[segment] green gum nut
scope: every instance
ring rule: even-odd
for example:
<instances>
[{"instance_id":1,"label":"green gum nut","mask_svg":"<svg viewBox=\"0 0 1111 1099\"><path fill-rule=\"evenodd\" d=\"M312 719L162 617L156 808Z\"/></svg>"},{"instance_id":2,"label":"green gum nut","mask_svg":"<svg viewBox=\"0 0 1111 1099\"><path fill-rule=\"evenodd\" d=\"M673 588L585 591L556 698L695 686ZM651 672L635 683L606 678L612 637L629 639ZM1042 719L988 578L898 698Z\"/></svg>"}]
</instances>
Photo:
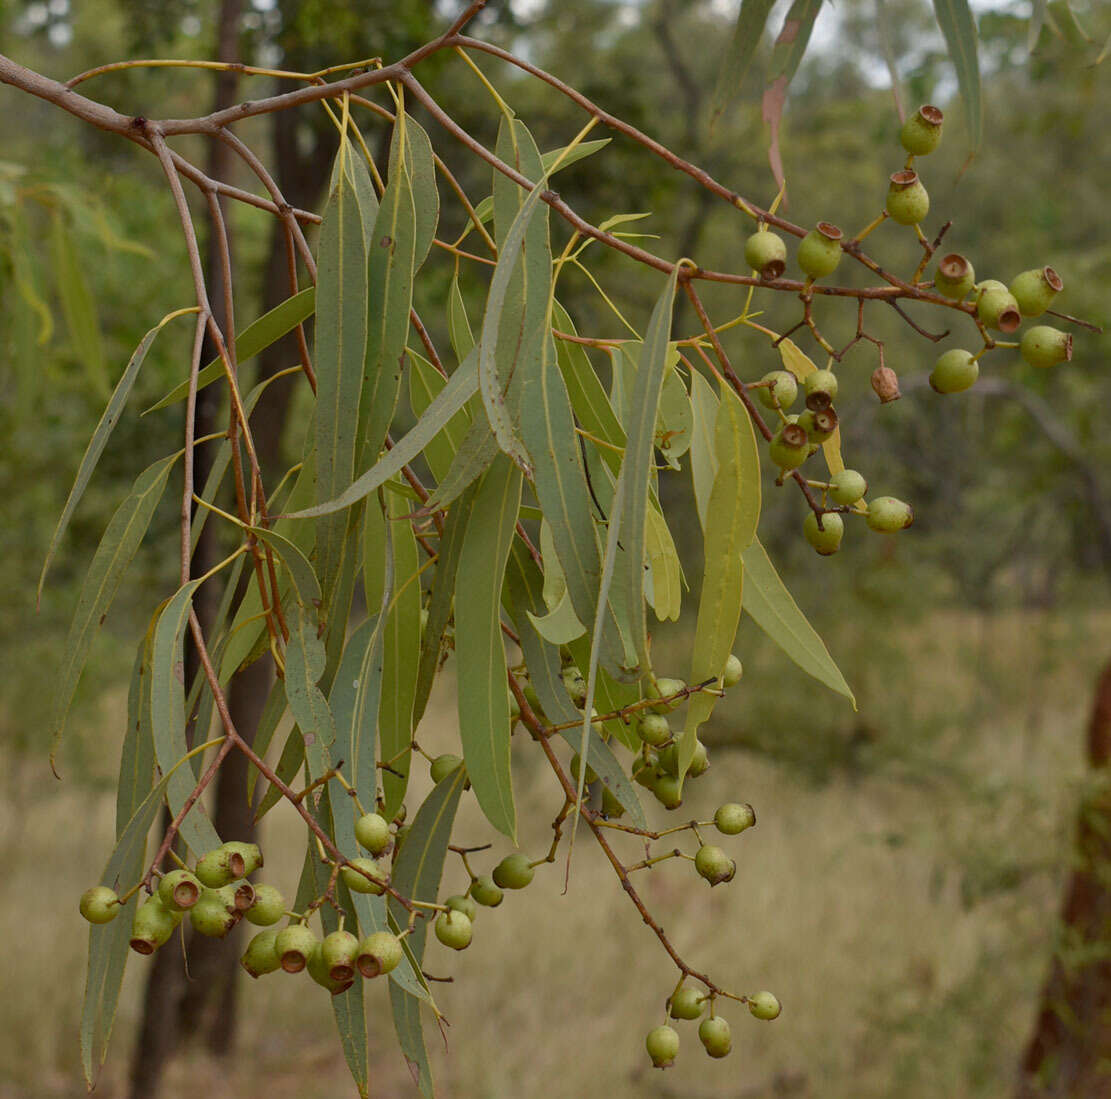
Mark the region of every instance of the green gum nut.
<instances>
[{"instance_id":1,"label":"green gum nut","mask_svg":"<svg viewBox=\"0 0 1111 1099\"><path fill-rule=\"evenodd\" d=\"M579 670L573 666L563 670L561 674L562 681L572 703L578 708L584 707L587 695L587 683Z\"/></svg>"},{"instance_id":2,"label":"green gum nut","mask_svg":"<svg viewBox=\"0 0 1111 1099\"><path fill-rule=\"evenodd\" d=\"M96 886L86 891L81 897L79 907L80 913L88 922L99 925L109 923L118 915L121 908L118 896L114 890L105 886Z\"/></svg>"},{"instance_id":3,"label":"green gum nut","mask_svg":"<svg viewBox=\"0 0 1111 1099\"><path fill-rule=\"evenodd\" d=\"M473 879L467 893L481 906L494 908L501 904L505 894L490 876L482 875Z\"/></svg>"},{"instance_id":4,"label":"green gum nut","mask_svg":"<svg viewBox=\"0 0 1111 1099\"><path fill-rule=\"evenodd\" d=\"M357 842L374 856L378 856L388 851L392 841L389 824L380 814L371 812L364 814L355 823L354 832Z\"/></svg>"},{"instance_id":5,"label":"green gum nut","mask_svg":"<svg viewBox=\"0 0 1111 1099\"><path fill-rule=\"evenodd\" d=\"M224 850L239 853L244 861L244 876L250 876L264 865L264 859L260 848L257 844L240 841L231 841L223 845Z\"/></svg>"},{"instance_id":6,"label":"green gum nut","mask_svg":"<svg viewBox=\"0 0 1111 1099\"><path fill-rule=\"evenodd\" d=\"M866 518L868 526L873 530L883 533L894 533L909 527L913 522L913 511L909 504L891 496L882 496L869 502Z\"/></svg>"},{"instance_id":7,"label":"green gum nut","mask_svg":"<svg viewBox=\"0 0 1111 1099\"><path fill-rule=\"evenodd\" d=\"M650 1031L646 1037L645 1042L646 1050L655 1068L665 1069L673 1065L679 1050L680 1041L678 1033L671 1027L666 1025L661 1025Z\"/></svg>"},{"instance_id":8,"label":"green gum nut","mask_svg":"<svg viewBox=\"0 0 1111 1099\"><path fill-rule=\"evenodd\" d=\"M472 897L464 895L454 895L447 898L444 903L450 909L461 912L465 915L473 922L477 914L477 904Z\"/></svg>"},{"instance_id":9,"label":"green gum nut","mask_svg":"<svg viewBox=\"0 0 1111 1099\"><path fill-rule=\"evenodd\" d=\"M386 931L379 931L371 934L362 940L357 950L356 965L363 977L370 979L389 973L399 965L402 959L403 951L401 940L395 935Z\"/></svg>"},{"instance_id":10,"label":"green gum nut","mask_svg":"<svg viewBox=\"0 0 1111 1099\"><path fill-rule=\"evenodd\" d=\"M979 374L979 365L971 352L961 349L952 349L939 356L929 377L930 386L939 394L951 394L967 390L976 382Z\"/></svg>"},{"instance_id":11,"label":"green gum nut","mask_svg":"<svg viewBox=\"0 0 1111 1099\"><path fill-rule=\"evenodd\" d=\"M865 479L858 471L850 469L842 469L832 476L830 483L830 496L837 505L848 506L854 504L864 497L867 491L867 483Z\"/></svg>"},{"instance_id":12,"label":"green gum nut","mask_svg":"<svg viewBox=\"0 0 1111 1099\"><path fill-rule=\"evenodd\" d=\"M657 767L660 771L672 776L678 776L679 761L677 744L673 741L662 748L657 755Z\"/></svg>"},{"instance_id":13,"label":"green gum nut","mask_svg":"<svg viewBox=\"0 0 1111 1099\"><path fill-rule=\"evenodd\" d=\"M809 438L805 429L797 423L788 423L781 426L769 443L769 456L775 464L785 471L794 469L802 465L810 453Z\"/></svg>"},{"instance_id":14,"label":"green gum nut","mask_svg":"<svg viewBox=\"0 0 1111 1099\"><path fill-rule=\"evenodd\" d=\"M806 540L820 555L826 556L834 554L839 550L843 538L844 526L841 515L835 512L825 512L821 517L821 527L820 529L816 512L809 511L804 520L803 529Z\"/></svg>"},{"instance_id":15,"label":"green gum nut","mask_svg":"<svg viewBox=\"0 0 1111 1099\"><path fill-rule=\"evenodd\" d=\"M804 380L804 386L806 394L806 404L808 409L816 411L828 408L838 396L838 379L833 371L826 369L812 371Z\"/></svg>"},{"instance_id":16,"label":"green gum nut","mask_svg":"<svg viewBox=\"0 0 1111 1099\"><path fill-rule=\"evenodd\" d=\"M916 172L910 169L905 169L891 174L885 209L891 219L901 225L917 225L927 216L929 209L929 197Z\"/></svg>"},{"instance_id":17,"label":"green gum nut","mask_svg":"<svg viewBox=\"0 0 1111 1099\"><path fill-rule=\"evenodd\" d=\"M777 370L767 373L762 377L761 382L770 383L755 390L758 400L766 407L770 409L780 408L785 411L793 405L798 393L798 381L791 372L784 370Z\"/></svg>"},{"instance_id":18,"label":"green gum nut","mask_svg":"<svg viewBox=\"0 0 1111 1099\"><path fill-rule=\"evenodd\" d=\"M279 932L273 929L257 933L249 942L240 960L242 966L253 979L276 971L281 968L275 945Z\"/></svg>"},{"instance_id":19,"label":"green gum nut","mask_svg":"<svg viewBox=\"0 0 1111 1099\"><path fill-rule=\"evenodd\" d=\"M179 917L163 905L158 895L154 894L137 907L133 920L130 941L130 948L143 955L151 955L169 939L179 921Z\"/></svg>"},{"instance_id":20,"label":"green gum nut","mask_svg":"<svg viewBox=\"0 0 1111 1099\"><path fill-rule=\"evenodd\" d=\"M357 937L346 930L337 930L326 936L320 944L321 961L329 976L334 981L340 983L351 981L355 974L355 967L359 944Z\"/></svg>"},{"instance_id":21,"label":"green gum nut","mask_svg":"<svg viewBox=\"0 0 1111 1099\"><path fill-rule=\"evenodd\" d=\"M601 810L603 815L608 819L614 819L622 817L626 812L625 807L611 790L607 787L603 787Z\"/></svg>"},{"instance_id":22,"label":"green gum nut","mask_svg":"<svg viewBox=\"0 0 1111 1099\"><path fill-rule=\"evenodd\" d=\"M158 894L164 906L170 910L183 911L192 907L201 897L202 887L195 875L184 869L176 869L164 875L159 884Z\"/></svg>"},{"instance_id":23,"label":"green gum nut","mask_svg":"<svg viewBox=\"0 0 1111 1099\"><path fill-rule=\"evenodd\" d=\"M806 235L799 244L797 255L797 262L802 271L812 279L821 279L832 273L839 264L842 252L841 245L843 234L841 229L829 222L819 222L817 226Z\"/></svg>"},{"instance_id":24,"label":"green gum nut","mask_svg":"<svg viewBox=\"0 0 1111 1099\"><path fill-rule=\"evenodd\" d=\"M241 852L230 849L225 845L204 854L196 863L195 874L202 884L211 889L219 888L243 877L246 872L246 863Z\"/></svg>"},{"instance_id":25,"label":"green gum nut","mask_svg":"<svg viewBox=\"0 0 1111 1099\"><path fill-rule=\"evenodd\" d=\"M975 274L972 264L960 254L952 253L941 258L936 271L934 281L935 288L941 295L952 300L959 300L965 297L972 289L975 282Z\"/></svg>"},{"instance_id":26,"label":"green gum nut","mask_svg":"<svg viewBox=\"0 0 1111 1099\"><path fill-rule=\"evenodd\" d=\"M658 778L653 787L653 793L662 806L669 811L679 808L682 803L681 785L679 779L675 776L668 774Z\"/></svg>"},{"instance_id":27,"label":"green gum nut","mask_svg":"<svg viewBox=\"0 0 1111 1099\"><path fill-rule=\"evenodd\" d=\"M437 785L463 765L463 758L453 754L442 754L433 760L430 767L430 773L433 783Z\"/></svg>"},{"instance_id":28,"label":"green gum nut","mask_svg":"<svg viewBox=\"0 0 1111 1099\"><path fill-rule=\"evenodd\" d=\"M735 873L736 864L721 847L714 845L702 845L695 855L695 866L698 874L709 883L711 887L731 881Z\"/></svg>"},{"instance_id":29,"label":"green gum nut","mask_svg":"<svg viewBox=\"0 0 1111 1099\"><path fill-rule=\"evenodd\" d=\"M701 1022L698 1031L699 1038L709 1056L716 1059L724 1058L731 1052L732 1046L730 1028L726 1019L721 1016L713 1016L705 1019Z\"/></svg>"},{"instance_id":30,"label":"green gum nut","mask_svg":"<svg viewBox=\"0 0 1111 1099\"><path fill-rule=\"evenodd\" d=\"M577 752L571 757L569 768L572 776L577 780L579 779L581 766L581 760ZM597 774L592 767L588 764L586 768L585 783L590 784L596 782L598 778Z\"/></svg>"},{"instance_id":31,"label":"green gum nut","mask_svg":"<svg viewBox=\"0 0 1111 1099\"><path fill-rule=\"evenodd\" d=\"M656 748L671 740L672 731L666 715L644 712L638 719L636 729L638 737L645 743Z\"/></svg>"},{"instance_id":32,"label":"green gum nut","mask_svg":"<svg viewBox=\"0 0 1111 1099\"><path fill-rule=\"evenodd\" d=\"M1024 334L1021 341L1020 350L1023 359L1031 365L1046 368L1072 359L1072 335L1052 327L1043 325L1033 327Z\"/></svg>"},{"instance_id":33,"label":"green gum nut","mask_svg":"<svg viewBox=\"0 0 1111 1099\"><path fill-rule=\"evenodd\" d=\"M207 890L189 911L190 922L195 932L209 938L224 938L239 921L240 915L234 906L234 899L214 890Z\"/></svg>"},{"instance_id":34,"label":"green gum nut","mask_svg":"<svg viewBox=\"0 0 1111 1099\"><path fill-rule=\"evenodd\" d=\"M344 980L337 980L331 977L323 953L321 944L316 944L306 959L306 968L313 981L334 995L339 995L353 984L353 978L348 978Z\"/></svg>"},{"instance_id":35,"label":"green gum nut","mask_svg":"<svg viewBox=\"0 0 1111 1099\"><path fill-rule=\"evenodd\" d=\"M649 682L647 693L649 697L668 700L659 702L653 707L659 713L667 713L673 711L685 700L681 693L686 689L687 684L683 680L669 677L659 677L654 682Z\"/></svg>"},{"instance_id":36,"label":"green gum nut","mask_svg":"<svg viewBox=\"0 0 1111 1099\"><path fill-rule=\"evenodd\" d=\"M279 922L285 910L285 901L281 892L274 886L267 884L259 884L254 887L254 902L244 913L245 918L251 923L257 926L267 927Z\"/></svg>"},{"instance_id":37,"label":"green gum nut","mask_svg":"<svg viewBox=\"0 0 1111 1099\"><path fill-rule=\"evenodd\" d=\"M714 817L714 823L719 832L726 835L737 835L756 824L756 815L751 805L738 803L726 803L718 807Z\"/></svg>"},{"instance_id":38,"label":"green gum nut","mask_svg":"<svg viewBox=\"0 0 1111 1099\"><path fill-rule=\"evenodd\" d=\"M996 329L1006 334L1014 332L1021 324L1022 317L1016 300L1009 290L999 284L985 289L982 283L980 294L977 301L977 313L981 321L986 327Z\"/></svg>"},{"instance_id":39,"label":"green gum nut","mask_svg":"<svg viewBox=\"0 0 1111 1099\"><path fill-rule=\"evenodd\" d=\"M773 993L766 991L761 991L748 998L748 1005L750 1013L756 1018L767 1021L773 1020L778 1017L781 1012L781 1005L778 999Z\"/></svg>"},{"instance_id":40,"label":"green gum nut","mask_svg":"<svg viewBox=\"0 0 1111 1099\"><path fill-rule=\"evenodd\" d=\"M243 914L253 906L256 898L255 889L251 883L245 880L238 883L233 883L233 887L224 887L232 889L232 906L238 913Z\"/></svg>"},{"instance_id":41,"label":"green gum nut","mask_svg":"<svg viewBox=\"0 0 1111 1099\"><path fill-rule=\"evenodd\" d=\"M941 139L944 119L943 111L933 105L924 105L901 126L899 138L904 149L912 155L919 156L927 155L936 149Z\"/></svg>"},{"instance_id":42,"label":"green gum nut","mask_svg":"<svg viewBox=\"0 0 1111 1099\"><path fill-rule=\"evenodd\" d=\"M630 768L630 777L638 784L650 789L654 786L656 777L656 758L654 753L647 759L640 756L634 758Z\"/></svg>"},{"instance_id":43,"label":"green gum nut","mask_svg":"<svg viewBox=\"0 0 1111 1099\"><path fill-rule=\"evenodd\" d=\"M376 859L361 857L352 860L340 870L340 874L348 889L354 893L380 895L384 893L389 874ZM361 870L371 874L372 881Z\"/></svg>"},{"instance_id":44,"label":"green gum nut","mask_svg":"<svg viewBox=\"0 0 1111 1099\"><path fill-rule=\"evenodd\" d=\"M707 749L701 741L697 741L687 772L688 776L693 779L697 779L707 772L710 766Z\"/></svg>"},{"instance_id":45,"label":"green gum nut","mask_svg":"<svg viewBox=\"0 0 1111 1099\"><path fill-rule=\"evenodd\" d=\"M683 986L672 996L669 1006L669 1016L674 1019L691 1020L698 1019L701 1015L704 1008L705 995L696 988L689 986Z\"/></svg>"},{"instance_id":46,"label":"green gum nut","mask_svg":"<svg viewBox=\"0 0 1111 1099\"><path fill-rule=\"evenodd\" d=\"M520 852L506 856L494 869L492 875L494 884L501 889L522 889L526 887L532 882L535 872L535 868L531 866L528 857Z\"/></svg>"},{"instance_id":47,"label":"green gum nut","mask_svg":"<svg viewBox=\"0 0 1111 1099\"><path fill-rule=\"evenodd\" d=\"M744 255L746 263L759 274L762 279L769 280L779 278L783 273L786 266L787 250L784 241L778 236L765 228L761 229L747 238L744 247Z\"/></svg>"},{"instance_id":48,"label":"green gum nut","mask_svg":"<svg viewBox=\"0 0 1111 1099\"><path fill-rule=\"evenodd\" d=\"M1020 273L1012 282L1009 289L1017 302L1023 318L1033 318L1041 315L1050 307L1055 297L1063 288L1063 282L1055 270L1049 266L1039 269L1033 269Z\"/></svg>"},{"instance_id":49,"label":"green gum nut","mask_svg":"<svg viewBox=\"0 0 1111 1099\"><path fill-rule=\"evenodd\" d=\"M722 685L726 688L730 688L737 685L743 676L743 665L740 659L734 654L730 654L726 662L722 675Z\"/></svg>"},{"instance_id":50,"label":"green gum nut","mask_svg":"<svg viewBox=\"0 0 1111 1099\"><path fill-rule=\"evenodd\" d=\"M318 943L317 938L310 928L303 924L291 924L279 932L275 941L275 950L278 956L281 969L288 973L297 973L304 969L307 964L310 955L317 951Z\"/></svg>"},{"instance_id":51,"label":"green gum nut","mask_svg":"<svg viewBox=\"0 0 1111 1099\"><path fill-rule=\"evenodd\" d=\"M440 914L435 923L434 928L437 939L446 946L455 950L463 950L471 943L473 935L473 928L470 919L461 912L450 910Z\"/></svg>"},{"instance_id":52,"label":"green gum nut","mask_svg":"<svg viewBox=\"0 0 1111 1099\"><path fill-rule=\"evenodd\" d=\"M808 439L811 444L819 444L831 438L837 429L839 421L836 411L831 407L816 411L808 409L799 416L798 424L807 434Z\"/></svg>"}]
</instances>

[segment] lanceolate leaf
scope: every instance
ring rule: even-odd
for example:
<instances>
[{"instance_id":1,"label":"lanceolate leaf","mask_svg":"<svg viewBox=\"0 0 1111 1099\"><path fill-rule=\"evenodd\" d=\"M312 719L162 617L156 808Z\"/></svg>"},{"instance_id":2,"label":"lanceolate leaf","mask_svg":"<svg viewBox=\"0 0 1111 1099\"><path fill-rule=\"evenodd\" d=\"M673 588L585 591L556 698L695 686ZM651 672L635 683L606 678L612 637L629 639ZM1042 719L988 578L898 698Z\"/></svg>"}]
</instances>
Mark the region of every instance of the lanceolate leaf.
<instances>
[{"instance_id":1,"label":"lanceolate leaf","mask_svg":"<svg viewBox=\"0 0 1111 1099\"><path fill-rule=\"evenodd\" d=\"M719 401L710 385L702 375L696 371L692 373L691 400L693 417L692 438L690 461L695 501L701 527L705 532L707 520L710 496L716 470L716 459L714 453L714 433Z\"/></svg>"},{"instance_id":2,"label":"lanceolate leaf","mask_svg":"<svg viewBox=\"0 0 1111 1099\"><path fill-rule=\"evenodd\" d=\"M358 413L367 340L367 269L361 214L353 185L345 172L340 172L325 211L319 244L317 321L315 329L315 367L317 375L317 395L315 415L316 463L316 502L330 501L349 486L354 478L357 437ZM348 517L338 516L317 525L317 568L326 606L336 583ZM345 143L339 155L351 154L351 147Z\"/></svg>"},{"instance_id":3,"label":"lanceolate leaf","mask_svg":"<svg viewBox=\"0 0 1111 1099\"><path fill-rule=\"evenodd\" d=\"M253 322L236 337L237 362L240 366L312 316L315 308L316 287L309 287L286 300ZM221 360L215 359L199 372L197 384L199 390L225 376ZM188 393L188 380L178 385L159 401L145 411L144 415L185 399Z\"/></svg>"},{"instance_id":4,"label":"lanceolate leaf","mask_svg":"<svg viewBox=\"0 0 1111 1099\"><path fill-rule=\"evenodd\" d=\"M291 711L301 730L305 747L305 757L314 778L328 770L331 747L337 737L332 712L318 684L326 666L326 655L323 642L316 636L316 617L300 605L295 605L288 619L290 635L286 650L285 688Z\"/></svg>"},{"instance_id":5,"label":"lanceolate leaf","mask_svg":"<svg viewBox=\"0 0 1111 1099\"><path fill-rule=\"evenodd\" d=\"M311 518L345 509L381 486L415 458L477 391L477 355L473 355L461 364L412 429L386 454L378 462L337 497L323 504L289 512L282 518L289 519Z\"/></svg>"},{"instance_id":6,"label":"lanceolate leaf","mask_svg":"<svg viewBox=\"0 0 1111 1099\"><path fill-rule=\"evenodd\" d=\"M705 536L705 564L692 657L690 683L699 683L721 675L733 647L742 607L743 564L742 551L752 542L757 528L761 499L759 456L750 418L731 388L723 386L715 427L714 446L717 467L710 498ZM684 776L696 749L698 728L711 715L716 699L712 694L696 693L688 702L686 721L679 748L679 776Z\"/></svg>"},{"instance_id":7,"label":"lanceolate leaf","mask_svg":"<svg viewBox=\"0 0 1111 1099\"><path fill-rule=\"evenodd\" d=\"M435 479L438 483L443 480L464 438L470 422L467 412L462 408L445 425L439 434L426 445L423 454ZM436 370L432 363L410 348L407 352L410 365L409 380L410 403L414 414L419 418L426 412L434 399L444 388L448 380Z\"/></svg>"},{"instance_id":8,"label":"lanceolate leaf","mask_svg":"<svg viewBox=\"0 0 1111 1099\"><path fill-rule=\"evenodd\" d=\"M393 1020L399 1043L414 1083L426 1099L434 1099L434 1085L423 1035L423 1030L420 1014L420 1001L408 993L391 979L389 991Z\"/></svg>"},{"instance_id":9,"label":"lanceolate leaf","mask_svg":"<svg viewBox=\"0 0 1111 1099\"><path fill-rule=\"evenodd\" d=\"M344 156L335 156L329 188L330 194L336 190L338 183L338 174L341 168L345 171L358 203L364 234L364 247L368 252L379 207L379 200L364 157L361 150L356 148L345 135L342 140L346 146Z\"/></svg>"},{"instance_id":10,"label":"lanceolate leaf","mask_svg":"<svg viewBox=\"0 0 1111 1099\"><path fill-rule=\"evenodd\" d=\"M311 564L308 559L298 546L287 538L273 530L260 527L248 527L247 530L276 553L289 574L298 601L304 608L311 608L318 604L321 598L320 586Z\"/></svg>"},{"instance_id":11,"label":"lanceolate leaf","mask_svg":"<svg viewBox=\"0 0 1111 1099\"><path fill-rule=\"evenodd\" d=\"M414 251L414 270L422 266L432 247L439 215L439 195L437 187L435 163L432 145L427 133L412 117L405 117L405 144L406 166L411 183L415 222Z\"/></svg>"},{"instance_id":12,"label":"lanceolate leaf","mask_svg":"<svg viewBox=\"0 0 1111 1099\"><path fill-rule=\"evenodd\" d=\"M678 620L681 612L682 584L679 557L665 519L656 506L650 505L647 511L646 542L646 552L650 568L648 579L650 584L646 583L646 595L659 620Z\"/></svg>"},{"instance_id":13,"label":"lanceolate leaf","mask_svg":"<svg viewBox=\"0 0 1111 1099\"><path fill-rule=\"evenodd\" d=\"M412 184L406 165L407 147L407 119L403 110L399 110L392 140L388 181L375 224L369 253L367 339L362 401L360 412L362 466L373 464L377 459L395 412L409 327L415 261L416 225Z\"/></svg>"},{"instance_id":14,"label":"lanceolate leaf","mask_svg":"<svg viewBox=\"0 0 1111 1099\"><path fill-rule=\"evenodd\" d=\"M119 420L139 370L156 336L167 323L178 316L191 314L194 310L184 310L169 314L145 335L133 353L113 392L82 457L75 480L51 538L40 576L37 595L40 600L49 566L76 507L80 500L112 432Z\"/></svg>"},{"instance_id":15,"label":"lanceolate leaf","mask_svg":"<svg viewBox=\"0 0 1111 1099\"><path fill-rule=\"evenodd\" d=\"M499 455L477 489L460 556L459 573L468 581L456 590L456 650L458 669L458 707L461 739L468 772L480 807L494 827L513 839L517 833L510 764L510 730L504 648L500 627L501 588L520 503L522 476L507 458Z\"/></svg>"},{"instance_id":16,"label":"lanceolate leaf","mask_svg":"<svg viewBox=\"0 0 1111 1099\"><path fill-rule=\"evenodd\" d=\"M646 519L649 497L654 431L664 373L666 369L673 303L677 279L677 268L673 268L650 319L631 398L627 432L628 439L620 476L624 489L619 526L621 539L627 554L625 566L613 582L621 589L628 608L633 642L640 665L640 675L645 674L650 666L643 598Z\"/></svg>"},{"instance_id":17,"label":"lanceolate leaf","mask_svg":"<svg viewBox=\"0 0 1111 1099\"><path fill-rule=\"evenodd\" d=\"M744 609L763 631L804 671L850 701L855 709L856 705L853 694L822 641L806 619L780 578L758 539L754 539L743 555L745 579L743 602Z\"/></svg>"},{"instance_id":18,"label":"lanceolate leaf","mask_svg":"<svg viewBox=\"0 0 1111 1099\"><path fill-rule=\"evenodd\" d=\"M774 0L742 0L733 36L718 74L713 96L711 123L715 123L719 117L735 100L742 90L743 82L754 55L760 44L769 13L774 5Z\"/></svg>"},{"instance_id":19,"label":"lanceolate leaf","mask_svg":"<svg viewBox=\"0 0 1111 1099\"><path fill-rule=\"evenodd\" d=\"M56 213L52 220L53 226L52 240L54 265L60 299L73 352L82 363L90 380L98 390L106 391L107 371L102 340L92 293L62 216Z\"/></svg>"},{"instance_id":20,"label":"lanceolate leaf","mask_svg":"<svg viewBox=\"0 0 1111 1099\"><path fill-rule=\"evenodd\" d=\"M67 640L63 662L55 687L57 701L53 723L52 764L55 758L64 728L67 713L96 631L106 615L130 562L143 538L163 492L170 469L180 456L180 452L157 461L140 474L127 497L112 516L86 574Z\"/></svg>"},{"instance_id":21,"label":"lanceolate leaf","mask_svg":"<svg viewBox=\"0 0 1111 1099\"><path fill-rule=\"evenodd\" d=\"M150 719L158 764L165 774L187 751L185 732L183 635L192 605L193 596L202 581L196 578L181 587L167 603L158 619L153 638L150 705ZM218 846L221 841L201 804L195 804L181 823L180 836L197 857ZM167 789L167 801L171 814L177 815L194 788L195 778L191 767L173 771Z\"/></svg>"},{"instance_id":22,"label":"lanceolate leaf","mask_svg":"<svg viewBox=\"0 0 1111 1099\"><path fill-rule=\"evenodd\" d=\"M459 284L458 270L453 275L449 292L448 309L448 320L450 340L458 360L462 362L473 350L474 340Z\"/></svg>"},{"instance_id":23,"label":"lanceolate leaf","mask_svg":"<svg viewBox=\"0 0 1111 1099\"><path fill-rule=\"evenodd\" d=\"M448 472L433 493L425 507L429 511L445 507L457 498L483 474L487 471L500 451L493 433L479 406L473 416L469 429L453 460Z\"/></svg>"},{"instance_id":24,"label":"lanceolate leaf","mask_svg":"<svg viewBox=\"0 0 1111 1099\"><path fill-rule=\"evenodd\" d=\"M982 137L982 101L980 75L978 63L978 35L975 22L967 0L934 0L934 8L939 26L945 38L949 53L955 68L967 119L973 154L978 151Z\"/></svg>"}]
</instances>

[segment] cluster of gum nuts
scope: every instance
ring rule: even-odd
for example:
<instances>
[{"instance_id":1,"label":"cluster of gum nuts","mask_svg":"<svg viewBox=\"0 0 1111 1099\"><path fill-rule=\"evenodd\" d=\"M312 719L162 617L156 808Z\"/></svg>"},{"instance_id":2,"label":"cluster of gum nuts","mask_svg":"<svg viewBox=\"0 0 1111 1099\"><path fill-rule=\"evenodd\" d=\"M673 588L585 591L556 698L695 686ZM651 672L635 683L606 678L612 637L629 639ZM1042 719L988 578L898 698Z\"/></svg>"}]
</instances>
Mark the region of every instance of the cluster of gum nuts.
<instances>
[{"instance_id":1,"label":"cluster of gum nuts","mask_svg":"<svg viewBox=\"0 0 1111 1099\"><path fill-rule=\"evenodd\" d=\"M701 1020L698 1027L698 1037L710 1058L720 1059L727 1056L733 1048L729 1021L715 1012L714 998L692 987L681 984L668 1001L669 1015L674 1020ZM679 1050L680 1040L678 1032L668 1023L654 1028L646 1035L645 1046L654 1067L667 1068L673 1065ZM762 991L745 997L749 1011L755 1018L767 1021L776 1019L781 1012L781 1003L772 992ZM709 1014L701 1018L708 1002L710 1007Z\"/></svg>"},{"instance_id":2,"label":"cluster of gum nuts","mask_svg":"<svg viewBox=\"0 0 1111 1099\"><path fill-rule=\"evenodd\" d=\"M1050 266L1023 271L1007 285L991 278L977 282L972 264L961 254L949 253L938 262L932 286L940 295L957 302L971 297L980 325L1007 335L1015 333L1025 319L1037 318L1047 311L1064 285L1058 273ZM765 374L757 393L765 406L780 413L784 420L769 444L769 455L785 474L796 469L836 432L839 420L832 404L837 394L837 378L830 369L816 371L805 378L806 411L797 416L786 414L798 395L799 378L785 369ZM924 104L900 129L900 142L909 155L904 168L892 174L882 216L899 224L918 229L930 209L929 195L913 167L914 158L932 153L941 140L944 113L936 107ZM842 469L823 487L827 502L864 516L871 529L892 534L912 524L913 512L907 503L887 495L864 503L867 484L859 471ZM809 284L832 274L842 258L842 229L822 221L799 242L796 259ZM960 348L946 351L938 357L929 378L932 389L941 394L959 393L972 387L979 376L979 360L988 346L975 353ZM1032 366L1047 368L1072 358L1072 336L1049 325L1037 325L1026 331L1018 345L1022 358ZM784 241L763 224L744 244L745 261L765 280L778 279L786 269L787 250ZM838 551L844 532L840 512L810 512L804 522L804 537L822 555ZM899 398L898 375L883 364L872 374L871 385L883 403Z\"/></svg>"}]
</instances>

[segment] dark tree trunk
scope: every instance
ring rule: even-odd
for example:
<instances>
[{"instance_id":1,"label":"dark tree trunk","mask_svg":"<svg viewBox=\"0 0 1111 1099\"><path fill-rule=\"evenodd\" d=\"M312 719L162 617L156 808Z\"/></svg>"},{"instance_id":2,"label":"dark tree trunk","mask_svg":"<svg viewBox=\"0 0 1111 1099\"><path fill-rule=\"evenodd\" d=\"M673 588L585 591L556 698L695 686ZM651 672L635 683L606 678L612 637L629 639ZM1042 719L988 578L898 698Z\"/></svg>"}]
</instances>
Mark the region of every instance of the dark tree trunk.
<instances>
[{"instance_id":1,"label":"dark tree trunk","mask_svg":"<svg viewBox=\"0 0 1111 1099\"><path fill-rule=\"evenodd\" d=\"M1099 677L1088 733L1088 761L1093 773L1093 783L1080 808L1077 827L1075 867L1066 890L1059 929L1059 943L1042 996L1042 1005L1023 1062L1017 1099L1103 1099L1111 1094L1111 827L1111 785L1108 781L1111 758L1111 663Z\"/></svg>"}]
</instances>

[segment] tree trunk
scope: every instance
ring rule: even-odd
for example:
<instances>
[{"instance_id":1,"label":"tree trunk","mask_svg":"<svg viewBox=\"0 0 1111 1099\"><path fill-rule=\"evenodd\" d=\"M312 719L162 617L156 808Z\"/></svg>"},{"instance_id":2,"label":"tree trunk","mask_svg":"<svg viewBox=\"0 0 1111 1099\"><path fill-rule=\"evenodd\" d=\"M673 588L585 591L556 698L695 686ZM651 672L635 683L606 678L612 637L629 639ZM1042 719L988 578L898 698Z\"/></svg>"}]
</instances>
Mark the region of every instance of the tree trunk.
<instances>
[{"instance_id":1,"label":"tree trunk","mask_svg":"<svg viewBox=\"0 0 1111 1099\"><path fill-rule=\"evenodd\" d=\"M1019 1099L1103 1099L1111 1094L1111 781L1111 663L1099 677L1088 733L1088 761L1094 775L1091 788L1081 805L1077 822L1076 863L1063 902L1058 942L1042 997L1042 1004L1022 1066L1022 1075L1016 1094Z\"/></svg>"}]
</instances>

